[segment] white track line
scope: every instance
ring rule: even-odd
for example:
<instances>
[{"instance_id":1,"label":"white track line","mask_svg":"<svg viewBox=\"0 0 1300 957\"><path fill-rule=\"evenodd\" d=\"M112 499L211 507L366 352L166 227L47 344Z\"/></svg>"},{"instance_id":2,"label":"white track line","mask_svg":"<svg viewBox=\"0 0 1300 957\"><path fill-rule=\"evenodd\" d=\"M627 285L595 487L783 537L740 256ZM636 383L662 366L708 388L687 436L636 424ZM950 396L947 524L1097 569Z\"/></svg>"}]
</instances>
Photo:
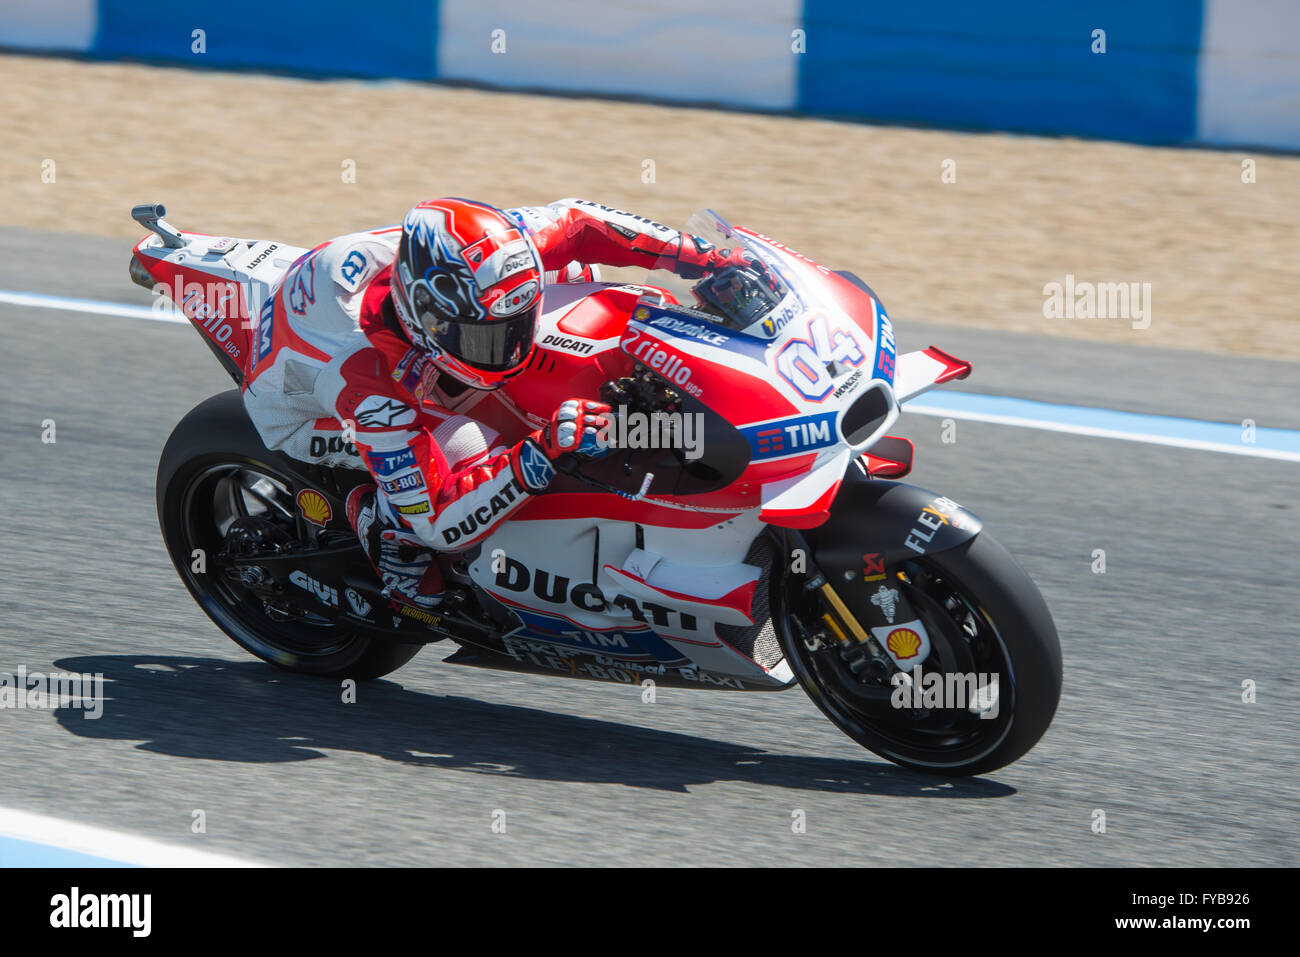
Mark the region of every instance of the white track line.
<instances>
[{"instance_id":1,"label":"white track line","mask_svg":"<svg viewBox=\"0 0 1300 957\"><path fill-rule=\"evenodd\" d=\"M0 303L24 307L97 314L127 318L178 323L188 322L185 316L173 307L155 309L150 306L140 306L93 300L7 290L0 290Z\"/></svg>"},{"instance_id":2,"label":"white track line","mask_svg":"<svg viewBox=\"0 0 1300 957\"><path fill-rule=\"evenodd\" d=\"M1132 413L1102 408L1061 405L1007 397L949 391L940 391L926 394L902 406L904 412L1119 440L1283 461L1300 462L1300 431L1259 427L1248 433L1239 425L1148 414Z\"/></svg>"},{"instance_id":3,"label":"white track line","mask_svg":"<svg viewBox=\"0 0 1300 957\"><path fill-rule=\"evenodd\" d=\"M180 847L137 836L21 811L0 808L0 836L89 855L118 863L148 867L262 867L266 865L219 854Z\"/></svg>"}]
</instances>

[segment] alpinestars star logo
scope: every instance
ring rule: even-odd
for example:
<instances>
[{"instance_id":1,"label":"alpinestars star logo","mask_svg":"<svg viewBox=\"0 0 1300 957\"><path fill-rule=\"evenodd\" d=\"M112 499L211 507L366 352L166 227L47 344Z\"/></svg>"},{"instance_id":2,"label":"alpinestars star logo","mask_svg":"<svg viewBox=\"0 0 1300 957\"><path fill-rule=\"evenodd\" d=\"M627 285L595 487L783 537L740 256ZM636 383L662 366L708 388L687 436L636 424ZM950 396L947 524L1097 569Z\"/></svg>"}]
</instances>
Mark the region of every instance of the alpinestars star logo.
<instances>
[{"instance_id":1,"label":"alpinestars star logo","mask_svg":"<svg viewBox=\"0 0 1300 957\"><path fill-rule=\"evenodd\" d=\"M415 421L417 412L409 406L390 397L370 396L357 407L356 414L357 423L361 426L386 428L409 424Z\"/></svg>"},{"instance_id":2,"label":"alpinestars star logo","mask_svg":"<svg viewBox=\"0 0 1300 957\"><path fill-rule=\"evenodd\" d=\"M544 453L532 441L525 441L520 449L518 460L521 474L520 478L529 489L536 491L543 489L549 484L555 474L554 468Z\"/></svg>"}]
</instances>

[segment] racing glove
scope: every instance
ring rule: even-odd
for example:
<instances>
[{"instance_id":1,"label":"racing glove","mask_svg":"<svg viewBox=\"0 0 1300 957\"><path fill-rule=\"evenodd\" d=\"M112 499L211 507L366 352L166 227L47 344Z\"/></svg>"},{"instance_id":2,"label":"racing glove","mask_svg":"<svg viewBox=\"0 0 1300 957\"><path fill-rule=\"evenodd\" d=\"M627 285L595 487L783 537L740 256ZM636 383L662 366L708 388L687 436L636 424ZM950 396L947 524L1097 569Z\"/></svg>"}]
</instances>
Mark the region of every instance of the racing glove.
<instances>
[{"instance_id":1,"label":"racing glove","mask_svg":"<svg viewBox=\"0 0 1300 957\"><path fill-rule=\"evenodd\" d=\"M727 269L734 267L746 267L748 271L757 277L774 292L780 292L780 286L775 277L764 262L742 247L737 247L729 250L724 250L719 254L719 261L709 269L715 275Z\"/></svg>"},{"instance_id":2,"label":"racing glove","mask_svg":"<svg viewBox=\"0 0 1300 957\"><path fill-rule=\"evenodd\" d=\"M516 475L522 485L531 493L541 492L555 476L556 463L568 456L583 459L599 458L610 451L604 440L610 425L608 405L593 400L571 399L560 404L547 425L520 442L512 457Z\"/></svg>"},{"instance_id":3,"label":"racing glove","mask_svg":"<svg viewBox=\"0 0 1300 957\"><path fill-rule=\"evenodd\" d=\"M733 266L753 266L765 272L765 267L741 245L731 249L718 250L710 246L706 249L699 248L697 239L687 234L683 234L676 262L673 269L676 274L687 279L698 279Z\"/></svg>"}]
</instances>

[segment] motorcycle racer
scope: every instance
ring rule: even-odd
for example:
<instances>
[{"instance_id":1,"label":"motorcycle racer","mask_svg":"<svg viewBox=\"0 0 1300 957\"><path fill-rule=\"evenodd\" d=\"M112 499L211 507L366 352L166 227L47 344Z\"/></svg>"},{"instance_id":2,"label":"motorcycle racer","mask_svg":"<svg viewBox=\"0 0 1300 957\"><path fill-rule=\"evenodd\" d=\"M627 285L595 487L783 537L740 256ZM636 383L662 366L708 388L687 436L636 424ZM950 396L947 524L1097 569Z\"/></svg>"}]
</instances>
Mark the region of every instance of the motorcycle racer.
<instances>
[{"instance_id":1,"label":"motorcycle racer","mask_svg":"<svg viewBox=\"0 0 1300 957\"><path fill-rule=\"evenodd\" d=\"M346 502L347 516L391 598L426 610L440 603L443 584L432 550L460 550L481 540L532 496L547 489L560 456L594 457L604 453L595 436L608 424L609 406L580 397L563 402L546 425L508 447L490 427L443 405L439 398L472 390L496 390L527 364L547 282L589 281L593 264L668 269L689 280L754 264L737 251L729 252L645 218L578 198L507 210L464 199L446 198L423 202L409 210L401 226L350 234L328 241L298 258L271 293L257 322L243 387L244 405L267 447L308 462L319 431L340 426L376 482L356 487Z\"/></svg>"}]
</instances>

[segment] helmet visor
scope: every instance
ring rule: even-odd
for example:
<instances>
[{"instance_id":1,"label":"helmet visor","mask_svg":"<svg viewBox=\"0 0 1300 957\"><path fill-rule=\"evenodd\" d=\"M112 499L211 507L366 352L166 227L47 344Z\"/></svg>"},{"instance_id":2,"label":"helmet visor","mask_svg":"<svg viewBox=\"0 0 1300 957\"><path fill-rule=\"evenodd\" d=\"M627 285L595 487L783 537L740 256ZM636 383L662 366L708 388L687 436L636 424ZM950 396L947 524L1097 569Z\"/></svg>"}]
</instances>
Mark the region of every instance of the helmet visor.
<instances>
[{"instance_id":1,"label":"helmet visor","mask_svg":"<svg viewBox=\"0 0 1300 957\"><path fill-rule=\"evenodd\" d=\"M423 311L418 313L421 325L429 339L448 354L472 367L486 371L499 372L512 369L524 362L533 344L535 322L537 310L533 308L513 317L500 319L451 320Z\"/></svg>"}]
</instances>

